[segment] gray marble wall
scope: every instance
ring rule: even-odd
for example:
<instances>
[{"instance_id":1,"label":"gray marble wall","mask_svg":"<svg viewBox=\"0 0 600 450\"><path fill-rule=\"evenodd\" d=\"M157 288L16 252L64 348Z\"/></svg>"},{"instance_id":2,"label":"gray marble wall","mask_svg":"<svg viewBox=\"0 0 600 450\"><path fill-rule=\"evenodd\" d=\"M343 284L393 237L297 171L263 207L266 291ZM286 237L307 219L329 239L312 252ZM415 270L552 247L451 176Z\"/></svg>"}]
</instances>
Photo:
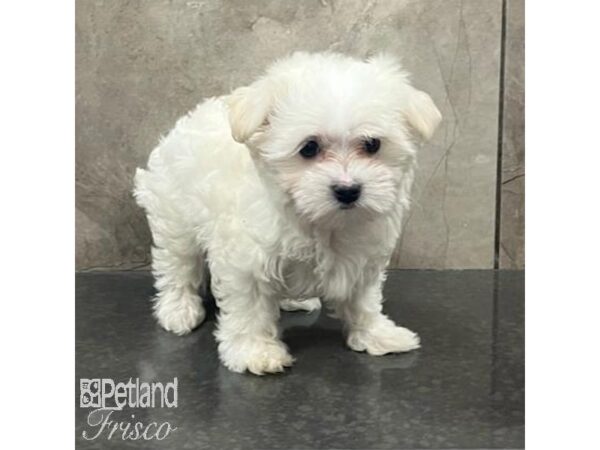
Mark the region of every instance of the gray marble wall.
<instances>
[{"instance_id":1,"label":"gray marble wall","mask_svg":"<svg viewBox=\"0 0 600 450\"><path fill-rule=\"evenodd\" d=\"M501 268L519 269L524 267L524 207L525 195L524 102L524 27L524 0L508 0L506 6L506 30L504 68L502 129L501 152L500 196L499 217L498 263Z\"/></svg>"},{"instance_id":2,"label":"gray marble wall","mask_svg":"<svg viewBox=\"0 0 600 450\"><path fill-rule=\"evenodd\" d=\"M77 0L76 9L76 265L78 269L140 267L148 264L151 238L144 217L130 195L135 167L143 165L159 138L185 113L204 97L222 94L251 81L272 60L294 50L336 50L360 56L383 50L401 55L417 86L431 94L445 118L434 139L422 149L412 211L393 263L398 268L492 268L500 249L499 263L504 267L522 267L523 167L522 84L522 0L504 0L507 4L506 75L501 83L503 0L201 0ZM498 161L502 163L502 183L497 183ZM496 198L496 186L501 186L502 197ZM506 99L500 103L502 83Z\"/></svg>"}]
</instances>

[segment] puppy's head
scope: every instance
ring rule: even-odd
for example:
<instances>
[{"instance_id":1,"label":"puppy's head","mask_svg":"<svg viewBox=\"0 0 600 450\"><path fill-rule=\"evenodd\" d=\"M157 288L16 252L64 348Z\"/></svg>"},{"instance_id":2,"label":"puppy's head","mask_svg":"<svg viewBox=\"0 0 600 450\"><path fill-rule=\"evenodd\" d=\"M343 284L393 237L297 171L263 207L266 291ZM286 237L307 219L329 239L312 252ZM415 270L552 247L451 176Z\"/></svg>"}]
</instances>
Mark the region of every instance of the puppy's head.
<instances>
[{"instance_id":1,"label":"puppy's head","mask_svg":"<svg viewBox=\"0 0 600 450\"><path fill-rule=\"evenodd\" d=\"M290 57L274 64L265 75L252 85L235 90L228 98L230 124L233 138L247 145L293 202L298 215L312 223L335 227L389 213L400 200L402 186L410 185L415 159L416 141L430 138L442 117L429 96L411 86L405 73L394 59L384 56L361 61L337 54L316 54L296 53Z\"/></svg>"}]
</instances>

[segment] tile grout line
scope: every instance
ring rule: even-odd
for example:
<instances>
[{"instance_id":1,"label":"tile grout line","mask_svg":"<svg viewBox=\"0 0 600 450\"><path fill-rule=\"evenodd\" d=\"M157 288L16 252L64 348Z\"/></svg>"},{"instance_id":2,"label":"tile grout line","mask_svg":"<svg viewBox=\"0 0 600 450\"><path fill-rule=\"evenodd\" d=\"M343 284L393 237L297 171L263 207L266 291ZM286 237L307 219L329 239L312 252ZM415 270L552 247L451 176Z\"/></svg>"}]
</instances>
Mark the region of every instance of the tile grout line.
<instances>
[{"instance_id":1,"label":"tile grout line","mask_svg":"<svg viewBox=\"0 0 600 450\"><path fill-rule=\"evenodd\" d=\"M498 143L497 156L496 179L495 216L494 245L494 269L499 269L500 261L501 214L502 180L503 146L504 104L505 59L506 36L507 22L507 0L502 0L502 8L500 54L499 99L498 122Z\"/></svg>"}]
</instances>

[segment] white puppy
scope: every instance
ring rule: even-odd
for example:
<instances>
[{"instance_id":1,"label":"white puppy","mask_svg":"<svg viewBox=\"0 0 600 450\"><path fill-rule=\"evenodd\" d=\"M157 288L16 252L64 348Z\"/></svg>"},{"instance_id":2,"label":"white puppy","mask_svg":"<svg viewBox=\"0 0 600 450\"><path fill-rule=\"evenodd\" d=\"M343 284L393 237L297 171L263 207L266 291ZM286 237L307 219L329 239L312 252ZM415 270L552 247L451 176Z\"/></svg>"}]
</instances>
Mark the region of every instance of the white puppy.
<instances>
[{"instance_id":1,"label":"white puppy","mask_svg":"<svg viewBox=\"0 0 600 450\"><path fill-rule=\"evenodd\" d=\"M151 154L147 170L137 169L135 180L135 197L146 211L153 236L153 271L156 281L155 316L164 328L178 334L186 334L203 321L205 314L198 291L208 267L211 275L211 288L220 309L216 334L221 361L232 371L260 374L282 371L294 361L278 332L279 307L302 308L301 299L310 299L305 309L320 307L315 297L322 299L344 323L349 348L377 355L419 348L419 336L405 328L400 327L382 313L382 288L386 269L400 233L414 173L417 142L430 137L442 117L429 96L413 88L398 62L385 55L362 61L334 53L317 54L297 53L274 64L261 79L224 97L208 99L183 118Z\"/></svg>"}]
</instances>

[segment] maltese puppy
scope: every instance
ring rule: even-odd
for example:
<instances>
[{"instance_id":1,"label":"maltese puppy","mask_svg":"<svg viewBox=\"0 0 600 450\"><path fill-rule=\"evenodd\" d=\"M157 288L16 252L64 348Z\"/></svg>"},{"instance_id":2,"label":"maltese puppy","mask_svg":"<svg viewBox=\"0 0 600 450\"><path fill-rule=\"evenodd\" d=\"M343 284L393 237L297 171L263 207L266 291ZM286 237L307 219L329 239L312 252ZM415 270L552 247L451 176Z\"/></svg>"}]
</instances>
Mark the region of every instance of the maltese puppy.
<instances>
[{"instance_id":1,"label":"maltese puppy","mask_svg":"<svg viewBox=\"0 0 600 450\"><path fill-rule=\"evenodd\" d=\"M317 309L322 301L344 325L348 347L374 355L409 351L419 347L418 335L397 325L382 312L382 285L409 203L418 143L431 137L442 116L428 95L412 87L400 63L388 56L379 56L363 61L332 53L316 54L296 53L273 64L264 76L224 97L207 99L182 119L150 155L147 169L137 169L134 194L138 203L145 209L153 236L152 267L156 281L155 316L162 327L177 334L187 334L206 318L199 291L210 270L211 288L219 308L216 336L221 361L230 371L260 374L280 372L294 362L277 329L280 310Z\"/></svg>"}]
</instances>

